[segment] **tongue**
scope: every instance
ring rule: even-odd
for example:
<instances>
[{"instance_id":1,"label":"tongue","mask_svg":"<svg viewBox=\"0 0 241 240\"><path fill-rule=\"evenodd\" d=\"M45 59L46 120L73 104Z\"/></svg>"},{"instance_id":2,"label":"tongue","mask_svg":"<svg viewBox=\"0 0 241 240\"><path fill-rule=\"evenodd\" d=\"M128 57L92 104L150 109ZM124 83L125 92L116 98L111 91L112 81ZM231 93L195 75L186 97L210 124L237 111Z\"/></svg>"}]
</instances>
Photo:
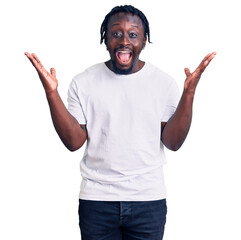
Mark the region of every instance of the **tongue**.
<instances>
[{"instance_id":1,"label":"tongue","mask_svg":"<svg viewBox=\"0 0 241 240\"><path fill-rule=\"evenodd\" d=\"M122 62L127 62L128 61L130 57L130 53L123 53L119 52L118 55L118 56Z\"/></svg>"}]
</instances>

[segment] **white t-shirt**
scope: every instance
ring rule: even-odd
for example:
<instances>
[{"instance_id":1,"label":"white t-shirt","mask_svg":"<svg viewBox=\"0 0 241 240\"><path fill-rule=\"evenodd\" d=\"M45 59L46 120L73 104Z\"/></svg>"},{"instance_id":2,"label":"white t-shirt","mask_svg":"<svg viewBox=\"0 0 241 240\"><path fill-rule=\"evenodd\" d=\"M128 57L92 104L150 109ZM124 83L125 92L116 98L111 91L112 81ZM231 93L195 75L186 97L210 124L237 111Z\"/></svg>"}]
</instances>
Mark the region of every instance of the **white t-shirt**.
<instances>
[{"instance_id":1,"label":"white t-shirt","mask_svg":"<svg viewBox=\"0 0 241 240\"><path fill-rule=\"evenodd\" d=\"M68 96L68 110L77 120L81 124L86 124L88 136L85 152L82 160L80 164L82 177L81 189L79 197L82 199L106 201L145 201L162 199L166 197L166 191L163 176L162 166L166 163L163 146L161 139L161 122L166 122L174 113L179 100L179 92L176 82L168 75L149 63L145 63L144 67L139 71L135 73L127 75L114 74L104 63L99 63L89 68L84 72L74 77L70 85Z\"/></svg>"}]
</instances>

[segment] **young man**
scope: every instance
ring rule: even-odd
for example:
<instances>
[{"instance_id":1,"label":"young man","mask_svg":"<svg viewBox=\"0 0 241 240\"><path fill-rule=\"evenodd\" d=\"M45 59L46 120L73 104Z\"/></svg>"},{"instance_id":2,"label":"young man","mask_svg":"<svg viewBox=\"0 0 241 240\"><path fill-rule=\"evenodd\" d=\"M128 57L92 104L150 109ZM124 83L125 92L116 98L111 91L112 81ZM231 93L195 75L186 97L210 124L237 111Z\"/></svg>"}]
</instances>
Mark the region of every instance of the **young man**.
<instances>
[{"instance_id":1,"label":"young man","mask_svg":"<svg viewBox=\"0 0 241 240\"><path fill-rule=\"evenodd\" d=\"M163 177L162 167L165 162L163 146L175 151L181 147L188 133L191 124L193 99L197 85L202 73L213 58L215 53L208 54L194 72L190 73L189 69L185 68L186 78L183 93L180 99L175 81L166 74L149 63L145 63L139 59L140 53L150 39L149 25L144 13L131 6L120 6L113 9L106 16L101 27L101 44L103 40L110 54L110 60L104 63L94 65L75 77L70 86L68 96L69 107L66 109L57 91L58 84L54 68L47 72L35 54L25 53L36 69L45 89L54 125L56 130L66 147L71 151L79 149L87 138L87 146L81 165L82 180L79 204L79 218L82 240L124 240L138 239L153 240L162 239L166 218L166 192Z\"/></svg>"}]
</instances>

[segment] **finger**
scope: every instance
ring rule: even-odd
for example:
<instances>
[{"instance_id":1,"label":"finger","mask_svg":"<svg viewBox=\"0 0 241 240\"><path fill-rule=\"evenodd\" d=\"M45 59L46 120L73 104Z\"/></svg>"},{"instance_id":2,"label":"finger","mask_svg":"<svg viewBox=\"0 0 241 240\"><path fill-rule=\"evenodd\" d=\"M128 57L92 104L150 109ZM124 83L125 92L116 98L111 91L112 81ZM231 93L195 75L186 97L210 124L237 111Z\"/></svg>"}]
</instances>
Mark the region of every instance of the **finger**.
<instances>
[{"instance_id":1,"label":"finger","mask_svg":"<svg viewBox=\"0 0 241 240\"><path fill-rule=\"evenodd\" d=\"M28 58L34 67L36 68L38 64L37 62L30 53L26 52L25 53L25 54Z\"/></svg>"},{"instance_id":2,"label":"finger","mask_svg":"<svg viewBox=\"0 0 241 240\"><path fill-rule=\"evenodd\" d=\"M187 68L184 69L186 76L187 77L191 75L191 74L189 69Z\"/></svg>"},{"instance_id":3,"label":"finger","mask_svg":"<svg viewBox=\"0 0 241 240\"><path fill-rule=\"evenodd\" d=\"M216 52L212 52L214 53L210 53L206 55L202 62L204 62L208 60L210 58L211 58L216 55Z\"/></svg>"},{"instance_id":4,"label":"finger","mask_svg":"<svg viewBox=\"0 0 241 240\"><path fill-rule=\"evenodd\" d=\"M33 57L40 66L42 69L43 67L43 66L39 59L35 53L32 53L32 55Z\"/></svg>"},{"instance_id":5,"label":"finger","mask_svg":"<svg viewBox=\"0 0 241 240\"><path fill-rule=\"evenodd\" d=\"M47 76L49 74L47 70L45 69L43 65L40 61L36 54L34 53L31 54L34 62L34 65L37 71L45 76Z\"/></svg>"},{"instance_id":6,"label":"finger","mask_svg":"<svg viewBox=\"0 0 241 240\"><path fill-rule=\"evenodd\" d=\"M207 54L200 64L199 65L195 71L196 73L200 74L204 73L203 72L209 64L214 57L215 57L216 53L217 52L215 52Z\"/></svg>"},{"instance_id":7,"label":"finger","mask_svg":"<svg viewBox=\"0 0 241 240\"><path fill-rule=\"evenodd\" d=\"M27 52L23 53L28 57L30 54Z\"/></svg>"},{"instance_id":8,"label":"finger","mask_svg":"<svg viewBox=\"0 0 241 240\"><path fill-rule=\"evenodd\" d=\"M214 52L210 54L204 63L205 64L207 64L207 66L216 55L216 52Z\"/></svg>"},{"instance_id":9,"label":"finger","mask_svg":"<svg viewBox=\"0 0 241 240\"><path fill-rule=\"evenodd\" d=\"M56 70L53 68L51 68L50 71L51 75L55 77L56 79Z\"/></svg>"},{"instance_id":10,"label":"finger","mask_svg":"<svg viewBox=\"0 0 241 240\"><path fill-rule=\"evenodd\" d=\"M49 75L48 74L48 73L45 68L44 68L42 64L38 58L36 54L33 53L31 54L27 52L25 52L25 54L29 59L32 64L35 68L38 73L39 74L45 76Z\"/></svg>"},{"instance_id":11,"label":"finger","mask_svg":"<svg viewBox=\"0 0 241 240\"><path fill-rule=\"evenodd\" d=\"M30 60L32 58L31 54L27 52L24 53L26 57L27 56Z\"/></svg>"},{"instance_id":12,"label":"finger","mask_svg":"<svg viewBox=\"0 0 241 240\"><path fill-rule=\"evenodd\" d=\"M35 53L30 54L32 55L35 60L39 63L40 63L40 61Z\"/></svg>"},{"instance_id":13,"label":"finger","mask_svg":"<svg viewBox=\"0 0 241 240\"><path fill-rule=\"evenodd\" d=\"M217 52L213 52L209 54L208 54L206 59L205 62L208 61L209 62L215 57L216 53Z\"/></svg>"},{"instance_id":14,"label":"finger","mask_svg":"<svg viewBox=\"0 0 241 240\"><path fill-rule=\"evenodd\" d=\"M206 55L201 62L198 67L201 67L203 64L204 66L204 64L210 56L212 54L210 53Z\"/></svg>"}]
</instances>

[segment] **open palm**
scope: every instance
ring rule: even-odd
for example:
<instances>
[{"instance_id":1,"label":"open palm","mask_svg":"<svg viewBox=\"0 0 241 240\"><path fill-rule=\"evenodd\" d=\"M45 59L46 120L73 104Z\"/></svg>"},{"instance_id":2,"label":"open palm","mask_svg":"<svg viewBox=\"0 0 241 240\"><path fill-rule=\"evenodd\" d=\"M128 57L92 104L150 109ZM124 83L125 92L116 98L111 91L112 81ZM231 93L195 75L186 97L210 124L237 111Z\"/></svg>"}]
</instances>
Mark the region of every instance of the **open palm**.
<instances>
[{"instance_id":1,"label":"open palm","mask_svg":"<svg viewBox=\"0 0 241 240\"><path fill-rule=\"evenodd\" d=\"M206 55L205 57L193 73L190 73L190 70L187 68L184 69L186 76L185 84L184 85L184 89L188 91L189 92L194 93L198 83L200 79L202 74L208 65L215 56L216 54L216 52L214 52Z\"/></svg>"},{"instance_id":2,"label":"open palm","mask_svg":"<svg viewBox=\"0 0 241 240\"><path fill-rule=\"evenodd\" d=\"M52 92L56 90L58 86L58 82L56 78L56 72L54 68L52 68L50 69L50 73L44 68L42 64L38 58L34 53L31 54L27 52L25 54L29 59L35 68L38 73L40 79L42 83L47 94Z\"/></svg>"}]
</instances>

